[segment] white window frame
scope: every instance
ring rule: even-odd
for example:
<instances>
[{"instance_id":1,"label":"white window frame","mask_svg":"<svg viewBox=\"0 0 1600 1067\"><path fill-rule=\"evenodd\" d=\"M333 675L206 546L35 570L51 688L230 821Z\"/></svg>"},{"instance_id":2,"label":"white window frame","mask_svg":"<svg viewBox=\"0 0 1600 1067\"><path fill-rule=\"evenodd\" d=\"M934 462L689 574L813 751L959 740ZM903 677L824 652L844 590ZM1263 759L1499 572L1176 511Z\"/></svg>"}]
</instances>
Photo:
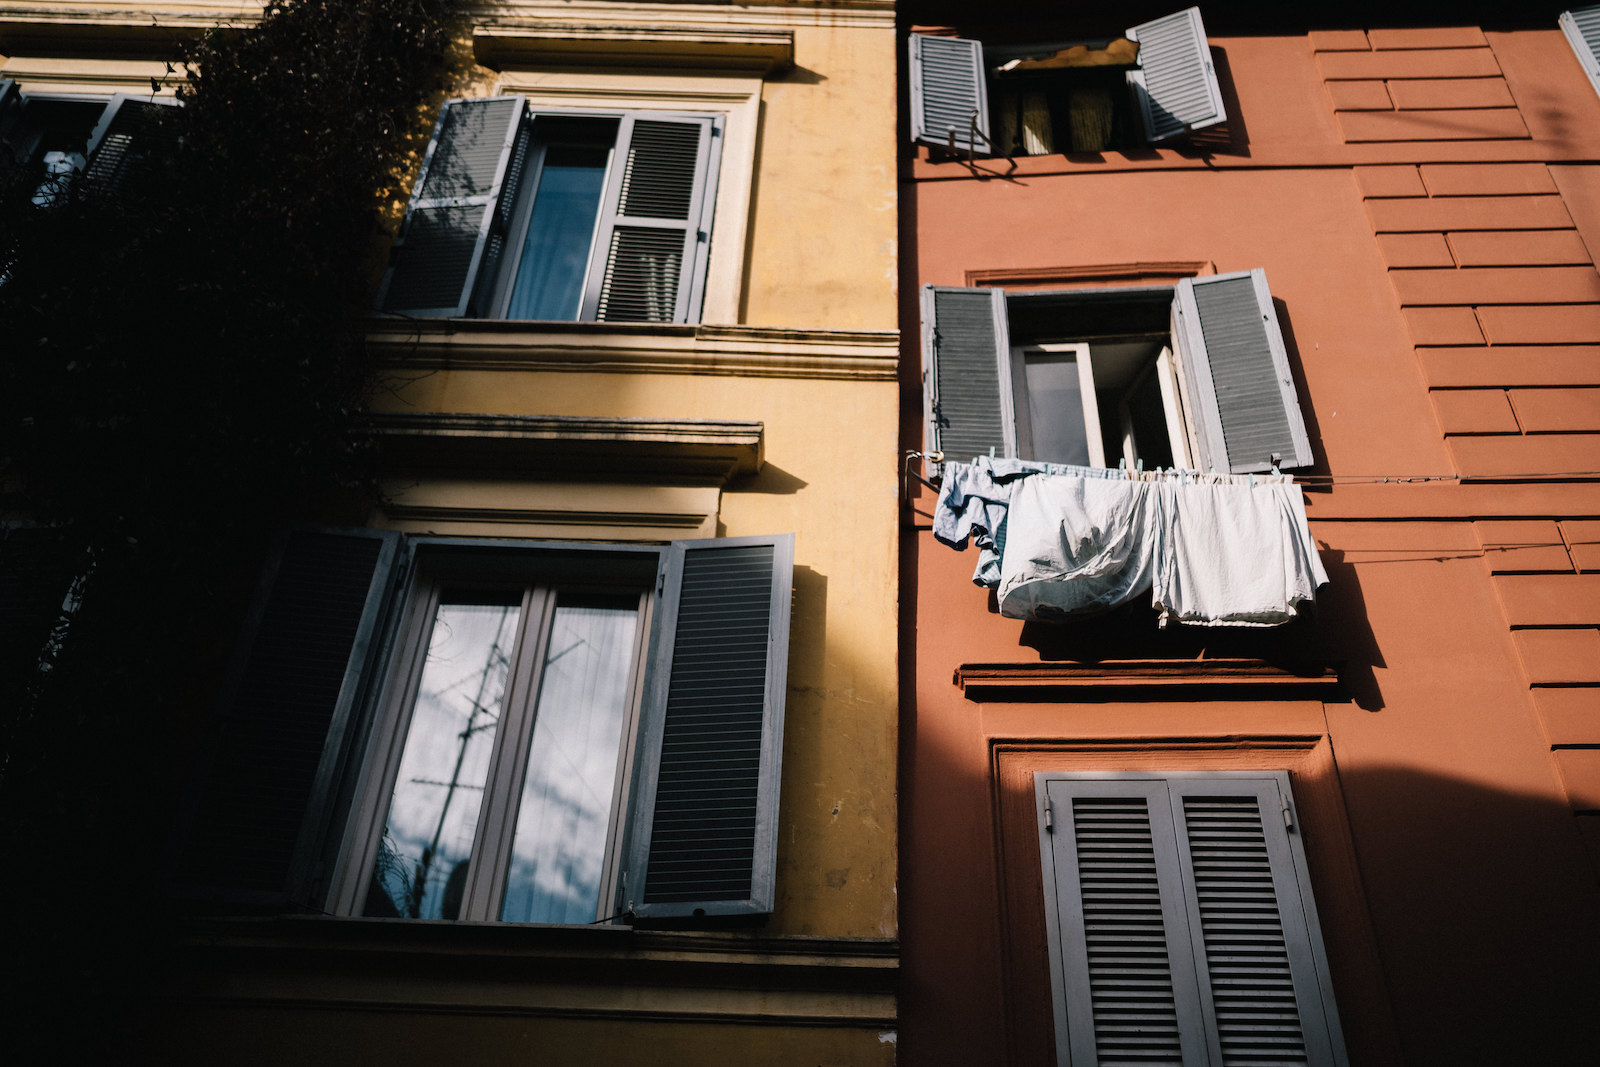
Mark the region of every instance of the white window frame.
<instances>
[{"instance_id":1,"label":"white window frame","mask_svg":"<svg viewBox=\"0 0 1600 1067\"><path fill-rule=\"evenodd\" d=\"M724 118L721 158L716 179L709 259L705 273L704 296L698 320L701 324L737 325L744 284L743 276L760 113L762 78L755 74L714 72L671 74L643 71L602 73L572 69L568 71L505 71L495 86L494 94L519 94L526 97L530 111L645 111L711 113Z\"/></svg>"},{"instance_id":2,"label":"white window frame","mask_svg":"<svg viewBox=\"0 0 1600 1067\"><path fill-rule=\"evenodd\" d=\"M1288 773L1283 771L1035 772L1035 799L1054 1013L1057 1067L1089 1067L1097 1062L1094 1028L1081 1017L1092 1013L1089 989L1068 974L1067 956L1077 951L1068 941L1083 922L1077 890L1064 894L1055 846L1057 835L1072 834L1072 811L1050 802L1050 785L1068 782L1080 795L1147 797L1155 863L1184 1063L1189 1067L1222 1067L1210 993L1200 977L1206 964L1198 906L1187 884L1193 876L1187 836L1181 831L1182 801L1174 784L1211 783L1218 795L1257 796L1288 954L1296 975L1294 991L1308 1059L1312 1067L1347 1067L1347 1059ZM1295 889L1295 900L1285 900L1284 887ZM1276 808L1266 801L1276 796Z\"/></svg>"}]
</instances>

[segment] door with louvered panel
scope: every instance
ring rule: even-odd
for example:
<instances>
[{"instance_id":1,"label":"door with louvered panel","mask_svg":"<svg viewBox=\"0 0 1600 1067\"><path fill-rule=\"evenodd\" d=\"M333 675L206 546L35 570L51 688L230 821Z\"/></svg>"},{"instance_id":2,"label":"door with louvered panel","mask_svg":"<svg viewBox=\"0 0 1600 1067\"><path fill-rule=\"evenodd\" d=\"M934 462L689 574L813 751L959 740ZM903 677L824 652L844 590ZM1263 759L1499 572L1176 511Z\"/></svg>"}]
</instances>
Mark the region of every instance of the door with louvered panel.
<instances>
[{"instance_id":1,"label":"door with louvered panel","mask_svg":"<svg viewBox=\"0 0 1600 1067\"><path fill-rule=\"evenodd\" d=\"M580 319L613 322L687 322L697 318L709 249L714 176L720 147L719 124L711 117L683 118L657 113L629 113L622 117L602 210Z\"/></svg>"},{"instance_id":2,"label":"door with louvered panel","mask_svg":"<svg viewBox=\"0 0 1600 1067\"><path fill-rule=\"evenodd\" d=\"M1345 1055L1286 776L1280 773L1149 774L1040 774L1037 778L1058 1056L1061 1065L1165 1064L1213 1067L1274 1064L1344 1065Z\"/></svg>"}]
</instances>

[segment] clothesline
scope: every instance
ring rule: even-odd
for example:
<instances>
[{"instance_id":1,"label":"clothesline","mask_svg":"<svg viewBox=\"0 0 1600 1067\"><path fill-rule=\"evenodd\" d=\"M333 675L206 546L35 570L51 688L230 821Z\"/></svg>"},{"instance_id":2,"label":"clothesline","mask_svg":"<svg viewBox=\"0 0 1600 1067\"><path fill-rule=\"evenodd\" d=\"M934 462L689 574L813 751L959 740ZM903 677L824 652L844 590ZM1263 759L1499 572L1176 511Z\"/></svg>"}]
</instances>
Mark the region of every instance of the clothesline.
<instances>
[{"instance_id":1,"label":"clothesline","mask_svg":"<svg viewBox=\"0 0 1600 1067\"><path fill-rule=\"evenodd\" d=\"M1293 474L1294 483L1305 485L1372 484L1413 484L1433 482L1459 482L1465 479L1504 481L1554 481L1584 478L1600 478L1600 470L1560 472L1497 473L1490 475L1434 474L1385 474L1339 475ZM915 458L932 458L936 462L947 462L941 455L909 450L904 454L908 473L910 461ZM933 488L937 487L912 472L914 477Z\"/></svg>"}]
</instances>

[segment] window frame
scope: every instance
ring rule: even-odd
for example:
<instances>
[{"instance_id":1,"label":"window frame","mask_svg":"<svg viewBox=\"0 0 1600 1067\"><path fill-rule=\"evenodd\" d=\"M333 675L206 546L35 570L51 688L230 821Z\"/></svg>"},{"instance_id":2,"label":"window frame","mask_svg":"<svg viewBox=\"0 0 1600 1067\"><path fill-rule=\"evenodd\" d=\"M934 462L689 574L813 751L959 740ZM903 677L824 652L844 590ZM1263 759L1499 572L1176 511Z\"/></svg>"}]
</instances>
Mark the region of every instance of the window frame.
<instances>
[{"instance_id":1,"label":"window frame","mask_svg":"<svg viewBox=\"0 0 1600 1067\"><path fill-rule=\"evenodd\" d=\"M1311 1067L1347 1067L1348 1061L1288 771L1210 770L1204 771L1035 771L1034 795L1058 1067L1087 1067L1097 1062L1091 995L1086 981L1068 974L1067 956L1082 950L1082 906L1079 891L1063 885L1058 873L1057 835L1070 834L1071 814L1050 804L1050 785L1066 783L1071 796L1143 797L1147 803L1160 905L1175 998L1178 1030L1185 1064L1222 1064L1213 1003L1203 978L1207 964L1198 902L1192 887L1194 861L1180 819L1183 795L1193 792L1256 797L1284 936L1284 950L1292 972L1300 1026ZM1270 790L1279 802L1280 823L1264 800ZM1072 865L1078 863L1075 844L1067 847ZM1092 1025L1074 1025L1074 1019L1086 1017ZM1283 899L1292 888L1294 900Z\"/></svg>"},{"instance_id":2,"label":"window frame","mask_svg":"<svg viewBox=\"0 0 1600 1067\"><path fill-rule=\"evenodd\" d=\"M560 551L544 552L552 543L514 547L466 539L416 538L406 588L383 659L377 697L329 900L330 910L343 915L361 915L387 820L395 782L409 734L438 605L445 588L459 585L503 589L520 588L521 616L503 698L504 712L488 760L490 769L473 839L473 865L465 882L460 921L500 921L518 800L525 778L542 679L543 661L558 593L571 591L637 592L639 605L628 686L629 696L609 816L603 873L597 899L596 921L613 916L635 766L634 759L655 606L654 583L663 553L648 546L586 546L626 565L642 565L652 571L629 579L589 576L577 582L562 581Z\"/></svg>"}]
</instances>

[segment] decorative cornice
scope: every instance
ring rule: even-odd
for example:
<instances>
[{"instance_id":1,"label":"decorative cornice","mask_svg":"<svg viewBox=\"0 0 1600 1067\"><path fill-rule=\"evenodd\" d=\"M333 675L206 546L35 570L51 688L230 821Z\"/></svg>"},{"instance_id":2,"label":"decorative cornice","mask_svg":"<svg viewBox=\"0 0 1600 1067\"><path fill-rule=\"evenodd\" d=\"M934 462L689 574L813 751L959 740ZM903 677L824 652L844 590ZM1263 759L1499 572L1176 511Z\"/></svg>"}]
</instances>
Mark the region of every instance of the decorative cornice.
<instances>
[{"instance_id":1,"label":"decorative cornice","mask_svg":"<svg viewBox=\"0 0 1600 1067\"><path fill-rule=\"evenodd\" d=\"M624 66L630 68L711 69L765 74L789 68L794 64L794 37L792 29L738 29L701 27L547 24L530 27L479 26L473 30L473 49L478 62L491 69L566 66Z\"/></svg>"},{"instance_id":2,"label":"decorative cornice","mask_svg":"<svg viewBox=\"0 0 1600 1067\"><path fill-rule=\"evenodd\" d=\"M1197 660L1139 660L1090 663L979 663L958 665L952 681L970 700L1013 702L1057 701L1086 702L1132 699L1234 699L1251 695L1267 698L1333 698L1341 688L1338 668L1327 663L1281 666L1254 659L1201 659Z\"/></svg>"},{"instance_id":3,"label":"decorative cornice","mask_svg":"<svg viewBox=\"0 0 1600 1067\"><path fill-rule=\"evenodd\" d=\"M569 23L643 25L658 24L744 26L875 26L892 30L895 16L894 0L759 0L737 3L685 3L672 0L517 0L468 0L466 11L475 23L506 26L533 25L543 20L561 20Z\"/></svg>"},{"instance_id":4,"label":"decorative cornice","mask_svg":"<svg viewBox=\"0 0 1600 1067\"><path fill-rule=\"evenodd\" d=\"M895 381L899 354L898 330L789 329L751 326L555 323L454 319L407 319L384 317L369 320L368 342L379 358L409 369L546 370L631 373L650 372L793 378L835 378L876 381Z\"/></svg>"},{"instance_id":5,"label":"decorative cornice","mask_svg":"<svg viewBox=\"0 0 1600 1067\"><path fill-rule=\"evenodd\" d=\"M558 470L587 474L606 473L657 477L668 475L722 485L736 475L758 473L763 463L763 424L758 421L678 420L646 418L445 413L378 412L368 415L369 424L382 443L388 465L411 470L479 468L501 472Z\"/></svg>"},{"instance_id":6,"label":"decorative cornice","mask_svg":"<svg viewBox=\"0 0 1600 1067\"><path fill-rule=\"evenodd\" d=\"M0 55L96 56L101 57L172 59L176 45L218 27L237 28L254 24L260 18L261 4L195 4L171 3L158 6L111 2L69 6L61 4L9 3L0 0Z\"/></svg>"},{"instance_id":7,"label":"decorative cornice","mask_svg":"<svg viewBox=\"0 0 1600 1067\"><path fill-rule=\"evenodd\" d=\"M185 1003L344 1008L373 1011L587 1017L894 1028L898 941L878 938L766 937L713 933L644 930L613 926L521 926L514 924L453 924L309 916L255 920L188 921L173 932L184 965L166 997Z\"/></svg>"}]
</instances>

